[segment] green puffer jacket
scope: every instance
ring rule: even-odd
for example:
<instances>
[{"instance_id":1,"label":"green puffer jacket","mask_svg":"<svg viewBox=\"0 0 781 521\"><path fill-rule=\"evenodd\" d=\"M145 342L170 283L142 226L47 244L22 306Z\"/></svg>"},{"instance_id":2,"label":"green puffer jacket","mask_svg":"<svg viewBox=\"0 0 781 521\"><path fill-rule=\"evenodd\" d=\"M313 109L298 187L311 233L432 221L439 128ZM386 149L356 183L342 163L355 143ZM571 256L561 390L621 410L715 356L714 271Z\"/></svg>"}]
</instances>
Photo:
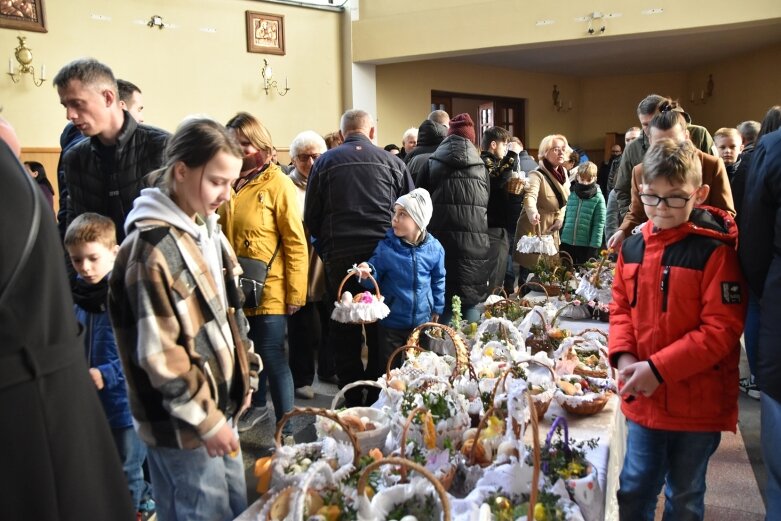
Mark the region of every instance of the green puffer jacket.
<instances>
[{"instance_id":1,"label":"green puffer jacket","mask_svg":"<svg viewBox=\"0 0 781 521\"><path fill-rule=\"evenodd\" d=\"M585 185L573 182L568 199L564 222L561 233L561 242L575 246L584 246L594 248L601 247L603 238L606 214L606 206L604 198L596 183Z\"/></svg>"}]
</instances>

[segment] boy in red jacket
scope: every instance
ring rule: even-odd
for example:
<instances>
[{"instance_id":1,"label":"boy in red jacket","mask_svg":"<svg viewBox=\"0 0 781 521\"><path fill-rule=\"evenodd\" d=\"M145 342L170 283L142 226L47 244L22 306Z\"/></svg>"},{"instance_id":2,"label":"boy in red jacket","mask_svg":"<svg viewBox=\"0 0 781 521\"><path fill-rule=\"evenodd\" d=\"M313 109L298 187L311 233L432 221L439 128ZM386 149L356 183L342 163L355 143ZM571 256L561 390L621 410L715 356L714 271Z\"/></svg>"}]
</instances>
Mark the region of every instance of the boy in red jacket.
<instances>
[{"instance_id":1,"label":"boy in red jacket","mask_svg":"<svg viewBox=\"0 0 781 521\"><path fill-rule=\"evenodd\" d=\"M738 229L729 213L710 207L694 208L706 199L710 187L702 184L701 166L692 143L663 139L652 145L643 161L643 180L640 197L649 220L638 233L623 242L617 267L610 316L610 361L619 371L623 412L628 420L627 450L617 495L621 520L653 520L658 492L665 483L665 519L703 519L706 469L709 459L720 443L721 431L736 431L737 416L739 339L743 329L746 305L746 289L735 250Z\"/></svg>"}]
</instances>

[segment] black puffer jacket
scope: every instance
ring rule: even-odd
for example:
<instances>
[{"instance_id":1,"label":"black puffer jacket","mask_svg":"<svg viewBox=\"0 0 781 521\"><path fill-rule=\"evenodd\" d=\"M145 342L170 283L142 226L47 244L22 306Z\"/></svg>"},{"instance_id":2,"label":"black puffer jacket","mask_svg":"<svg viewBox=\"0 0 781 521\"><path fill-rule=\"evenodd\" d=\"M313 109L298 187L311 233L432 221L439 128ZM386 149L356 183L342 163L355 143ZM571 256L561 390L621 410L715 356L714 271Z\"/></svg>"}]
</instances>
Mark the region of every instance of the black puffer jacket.
<instances>
[{"instance_id":1,"label":"black puffer jacket","mask_svg":"<svg viewBox=\"0 0 781 521\"><path fill-rule=\"evenodd\" d=\"M413 181L417 182L418 175L425 167L429 158L445 138L447 134L447 127L439 123L436 123L426 119L419 127L417 145L404 159Z\"/></svg>"},{"instance_id":2,"label":"black puffer jacket","mask_svg":"<svg viewBox=\"0 0 781 521\"><path fill-rule=\"evenodd\" d=\"M446 304L454 294L459 295L465 308L484 301L488 293L489 268L488 263L489 239L487 232L487 209L489 197L489 182L487 173L478 151L471 142L459 136L451 135L444 140L430 158L426 168L422 171L418 180L418 186L425 188L432 194L433 214L428 229L440 242L445 250L446 284Z\"/></svg>"},{"instance_id":3,"label":"black puffer jacket","mask_svg":"<svg viewBox=\"0 0 781 521\"><path fill-rule=\"evenodd\" d=\"M146 125L140 125L125 110L123 126L118 137L115 152L113 174L107 177L103 172L100 155L101 146L97 137L86 139L73 146L63 158L65 177L69 196L67 201L66 220L68 225L81 213L94 212L111 217L115 223L119 242L124 238L124 221L141 189L144 187L143 178L148 174L162 165L164 148L169 135L166 131Z\"/></svg>"}]
</instances>

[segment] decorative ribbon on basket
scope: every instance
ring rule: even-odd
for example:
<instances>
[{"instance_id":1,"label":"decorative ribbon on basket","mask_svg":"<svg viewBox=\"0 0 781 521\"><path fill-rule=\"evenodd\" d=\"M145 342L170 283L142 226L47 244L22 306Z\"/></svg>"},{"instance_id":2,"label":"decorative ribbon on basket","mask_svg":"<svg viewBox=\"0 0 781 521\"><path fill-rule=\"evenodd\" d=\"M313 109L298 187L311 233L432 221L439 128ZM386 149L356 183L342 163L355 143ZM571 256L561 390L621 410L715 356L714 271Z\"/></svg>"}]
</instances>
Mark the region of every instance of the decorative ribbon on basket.
<instances>
[{"instance_id":1,"label":"decorative ribbon on basket","mask_svg":"<svg viewBox=\"0 0 781 521\"><path fill-rule=\"evenodd\" d=\"M368 324L383 319L389 315L390 310L386 304L375 279L367 272L356 269L351 269L340 283L337 293L339 300L335 302L331 318L339 323ZM354 296L348 291L342 292L345 283L354 275L366 274L373 284L375 291L373 295L369 292L365 291Z\"/></svg>"},{"instance_id":2,"label":"decorative ribbon on basket","mask_svg":"<svg viewBox=\"0 0 781 521\"><path fill-rule=\"evenodd\" d=\"M542 235L541 225L538 223L535 228L536 234L529 234L521 237L517 245L517 251L521 253L530 254L541 254L551 256L556 255L559 251L555 243L554 237L549 234Z\"/></svg>"},{"instance_id":3,"label":"decorative ribbon on basket","mask_svg":"<svg viewBox=\"0 0 781 521\"><path fill-rule=\"evenodd\" d=\"M360 506L358 512L358 521L383 521L387 519L389 514L393 512L394 508L406 504L413 504L420 508L427 503L424 498L432 492L430 487L420 486L420 482L393 486L376 493L370 501L366 494L366 489L370 474L381 466L389 464L402 466L419 474L429 482L440 501L441 517L442 521L451 521L451 511L449 497L442 484L434 475L421 465L399 457L389 457L369 464L362 473L358 481L357 490ZM420 520L424 519L433 521L441 518L437 512L428 512L416 517Z\"/></svg>"}]
</instances>

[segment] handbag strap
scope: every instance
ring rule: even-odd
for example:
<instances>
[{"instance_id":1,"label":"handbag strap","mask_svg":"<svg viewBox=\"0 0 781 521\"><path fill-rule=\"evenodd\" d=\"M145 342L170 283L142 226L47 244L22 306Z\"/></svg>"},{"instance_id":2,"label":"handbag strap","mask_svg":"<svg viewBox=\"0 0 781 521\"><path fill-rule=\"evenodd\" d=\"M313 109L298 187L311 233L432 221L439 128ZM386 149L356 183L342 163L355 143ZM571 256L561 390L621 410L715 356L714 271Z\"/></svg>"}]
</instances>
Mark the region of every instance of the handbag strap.
<instances>
[{"instance_id":1,"label":"handbag strap","mask_svg":"<svg viewBox=\"0 0 781 521\"><path fill-rule=\"evenodd\" d=\"M278 236L278 241L276 247L272 256L268 264L267 271L270 271L272 265L279 251L281 244L281 237Z\"/></svg>"}]
</instances>

